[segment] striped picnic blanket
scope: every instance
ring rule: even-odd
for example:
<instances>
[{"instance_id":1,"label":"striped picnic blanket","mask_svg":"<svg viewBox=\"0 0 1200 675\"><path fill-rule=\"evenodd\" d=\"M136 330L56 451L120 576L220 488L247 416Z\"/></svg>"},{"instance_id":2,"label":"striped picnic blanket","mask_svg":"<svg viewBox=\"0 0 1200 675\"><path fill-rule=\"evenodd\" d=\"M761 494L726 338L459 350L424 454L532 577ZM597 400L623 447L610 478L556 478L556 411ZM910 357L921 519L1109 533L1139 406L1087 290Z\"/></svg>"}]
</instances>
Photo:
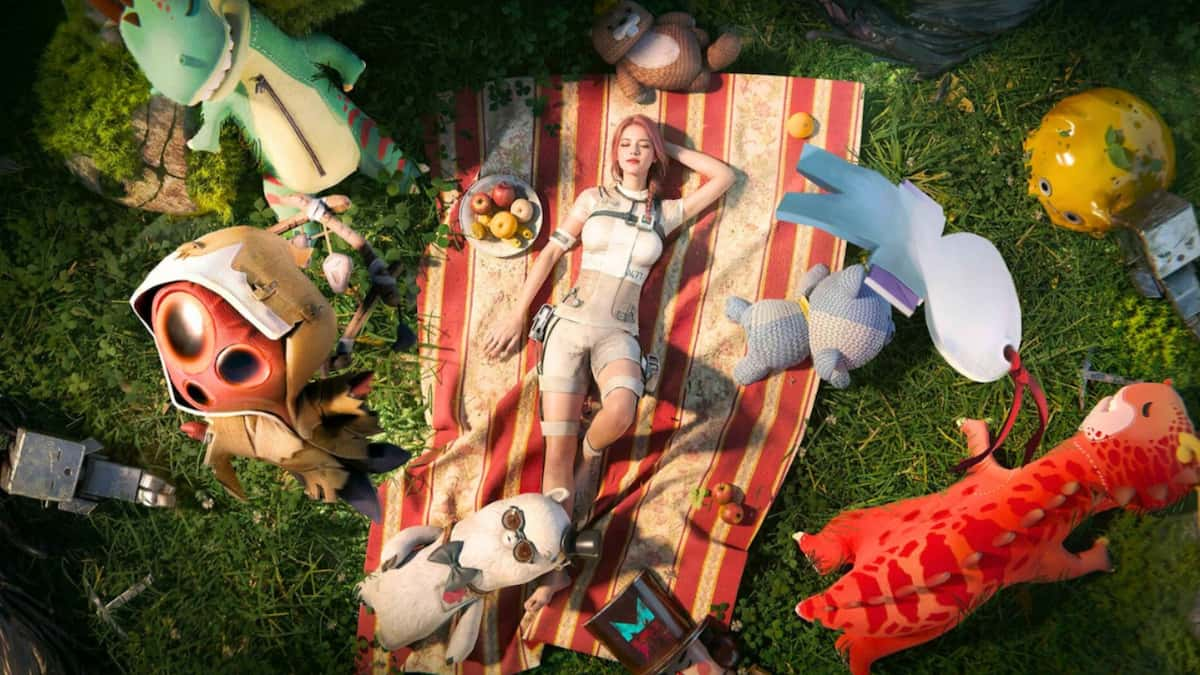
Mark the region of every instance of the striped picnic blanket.
<instances>
[{"instance_id":1,"label":"striped picnic blanket","mask_svg":"<svg viewBox=\"0 0 1200 675\"><path fill-rule=\"evenodd\" d=\"M541 85L529 80L509 80L481 92L463 91L448 96L455 115L429 134L427 153L443 176L456 176L464 190L476 177L507 172L534 185L546 216L533 250L538 252L584 188L607 182L609 133L622 118L637 111L663 122L665 139L718 156L738 170L738 181L728 194L669 244L644 285L640 311L643 350L660 358L662 372L656 393L642 398L634 428L606 452L603 480L590 515L604 540L602 559L573 567L574 586L557 594L523 638L517 634L527 589L510 587L488 598L480 638L471 659L456 668L463 673L513 673L538 665L543 643L612 658L584 628L585 621L644 568L652 568L697 620L722 604L728 621L751 543L787 473L815 396L818 379L809 368L797 368L741 389L728 376L745 349L742 330L724 317L725 298L793 297L802 272L819 262L840 269L845 243L815 229L774 221L774 209L785 191L817 190L794 171L803 143L785 134L784 122L794 111L810 112L818 122L817 134L807 140L843 157L856 157L861 133L863 88L858 83L758 75L720 74L717 88L706 94L660 94L655 102L641 107L622 99L611 76ZM441 526L494 500L541 489L543 443L538 424L535 344L502 363L485 360L479 338L510 309L534 257L490 258L467 244L464 248L430 249L418 277L424 379L434 434L431 450L380 489L385 501L384 523L371 528L364 569L377 569L381 544L405 527L424 524ZM412 648L389 653L374 645L375 616L360 612L358 671L383 673L401 666L409 671L444 672L445 629ZM728 526L712 504L695 506L692 491L726 481L742 486L749 515L746 525ZM533 307L562 298L578 274L582 254L577 246L561 263ZM663 195L671 198L696 188L700 178L674 164Z\"/></svg>"}]
</instances>

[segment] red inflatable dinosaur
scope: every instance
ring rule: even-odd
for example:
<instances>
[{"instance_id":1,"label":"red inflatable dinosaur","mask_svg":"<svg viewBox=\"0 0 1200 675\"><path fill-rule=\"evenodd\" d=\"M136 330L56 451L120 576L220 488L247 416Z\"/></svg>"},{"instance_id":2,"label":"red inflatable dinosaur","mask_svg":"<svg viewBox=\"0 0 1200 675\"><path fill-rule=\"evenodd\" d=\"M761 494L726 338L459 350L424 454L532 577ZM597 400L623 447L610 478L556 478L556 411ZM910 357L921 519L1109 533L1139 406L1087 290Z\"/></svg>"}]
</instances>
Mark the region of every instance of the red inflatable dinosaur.
<instances>
[{"instance_id":1,"label":"red inflatable dinosaur","mask_svg":"<svg viewBox=\"0 0 1200 675\"><path fill-rule=\"evenodd\" d=\"M1119 507L1142 512L1165 507L1180 499L1200 481L1200 443L1181 399L1168 383L1134 384L1099 402L1074 435L1040 459L1017 469L1006 469L991 456L971 468L967 476L944 492L839 515L817 535L795 534L799 547L822 575L852 563L853 568L826 591L803 600L795 607L798 616L844 632L836 643L855 675L867 674L875 660L941 636L1004 586L1025 582L1047 582L1074 578L1091 572L1112 570L1104 538L1076 556L1061 545L1074 526L1088 515ZM984 452L989 444L987 427L983 421L971 420L961 424L972 456Z\"/></svg>"}]
</instances>

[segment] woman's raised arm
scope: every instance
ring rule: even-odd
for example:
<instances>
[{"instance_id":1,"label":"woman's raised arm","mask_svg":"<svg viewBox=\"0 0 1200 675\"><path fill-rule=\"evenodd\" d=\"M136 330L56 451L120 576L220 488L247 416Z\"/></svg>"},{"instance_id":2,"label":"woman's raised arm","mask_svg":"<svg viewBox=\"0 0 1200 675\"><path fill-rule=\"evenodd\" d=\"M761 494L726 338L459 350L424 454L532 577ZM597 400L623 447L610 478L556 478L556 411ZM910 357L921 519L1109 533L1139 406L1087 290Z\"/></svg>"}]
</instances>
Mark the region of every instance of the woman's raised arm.
<instances>
[{"instance_id":1,"label":"woman's raised arm","mask_svg":"<svg viewBox=\"0 0 1200 675\"><path fill-rule=\"evenodd\" d=\"M673 159L708 179L702 186L683 197L682 202L684 220L694 217L726 193L735 181L735 174L732 168L717 158L704 153L679 146L668 142L665 146L666 153Z\"/></svg>"}]
</instances>

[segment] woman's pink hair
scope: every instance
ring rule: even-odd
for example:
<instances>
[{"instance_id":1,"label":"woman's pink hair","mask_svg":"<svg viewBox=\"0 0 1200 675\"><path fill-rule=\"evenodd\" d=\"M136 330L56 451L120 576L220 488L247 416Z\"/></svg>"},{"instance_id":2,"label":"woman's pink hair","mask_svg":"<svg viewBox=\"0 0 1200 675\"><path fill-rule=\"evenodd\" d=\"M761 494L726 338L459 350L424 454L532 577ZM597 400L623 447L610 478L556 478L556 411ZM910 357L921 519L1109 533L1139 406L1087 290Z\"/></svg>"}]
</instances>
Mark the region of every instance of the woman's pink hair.
<instances>
[{"instance_id":1,"label":"woman's pink hair","mask_svg":"<svg viewBox=\"0 0 1200 675\"><path fill-rule=\"evenodd\" d=\"M658 124L643 114L634 114L623 119L617 126L612 135L612 143L610 151L610 173L619 184L623 177L623 171L619 165L618 153L621 136L625 129L631 125L635 124L641 127L646 132L655 154L655 161L651 166L648 174L647 199L652 201L658 192L665 177L670 160L666 153L663 139L659 130Z\"/></svg>"}]
</instances>

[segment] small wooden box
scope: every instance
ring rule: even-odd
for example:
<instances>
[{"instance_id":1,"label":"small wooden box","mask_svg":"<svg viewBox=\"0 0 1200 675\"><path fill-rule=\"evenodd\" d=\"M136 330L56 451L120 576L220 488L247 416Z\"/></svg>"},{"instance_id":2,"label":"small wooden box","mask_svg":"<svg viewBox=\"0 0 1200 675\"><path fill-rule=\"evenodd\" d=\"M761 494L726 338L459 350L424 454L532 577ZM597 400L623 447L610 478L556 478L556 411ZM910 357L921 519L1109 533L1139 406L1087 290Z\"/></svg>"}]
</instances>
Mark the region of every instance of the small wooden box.
<instances>
[{"instance_id":1,"label":"small wooden box","mask_svg":"<svg viewBox=\"0 0 1200 675\"><path fill-rule=\"evenodd\" d=\"M689 665L688 648L699 638L717 664L730 668L737 659L736 649L732 640L712 617L706 617L698 626L674 596L669 593L650 570L643 570L621 593L614 597L585 624L585 628L599 641L634 675L656 675L660 673L673 673Z\"/></svg>"}]
</instances>

